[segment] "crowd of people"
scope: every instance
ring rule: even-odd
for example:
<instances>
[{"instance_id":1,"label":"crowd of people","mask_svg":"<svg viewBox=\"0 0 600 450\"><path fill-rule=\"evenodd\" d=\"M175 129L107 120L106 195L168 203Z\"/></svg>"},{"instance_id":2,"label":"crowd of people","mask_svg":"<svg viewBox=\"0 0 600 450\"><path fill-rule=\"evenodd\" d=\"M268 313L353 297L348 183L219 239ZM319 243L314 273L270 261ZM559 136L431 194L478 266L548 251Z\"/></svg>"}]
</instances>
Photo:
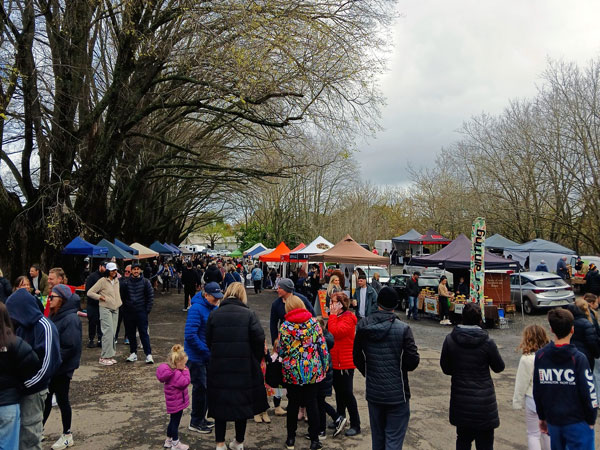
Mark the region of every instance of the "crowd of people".
<instances>
[{"instance_id":1,"label":"crowd of people","mask_svg":"<svg viewBox=\"0 0 600 450\"><path fill-rule=\"evenodd\" d=\"M54 397L61 413L62 434L51 447L56 450L74 446L69 392L71 379L79 366L82 350L82 327L79 315L88 316L88 347L102 347L98 363L103 366L117 364L115 347L122 323L130 350L126 362L136 362L139 336L147 364L154 364L147 322L156 294L171 287L183 292L186 317L183 345L174 343L166 361L158 366L155 377L164 385L166 409L170 417L163 447L184 450L189 447L180 441L179 430L183 411L191 405L189 432L214 435L217 450L244 448L247 421L269 422L270 398L277 415L286 416L286 436L281 445L294 450L299 420L307 420L310 449L321 449L330 432L333 437L351 438L364 432L353 385L356 368L365 378L372 449L402 449L409 422L411 397L408 373L418 368L420 357L410 326L395 313L400 301L394 289L367 280L365 273L350 274L356 287L350 296L345 289L347 274L332 268L322 276L317 267L295 271L289 279L265 267L236 261L192 260L156 261L143 268L138 262L125 266L122 275L113 261L103 262L86 277L86 314L81 311L80 298L69 285L63 269L51 268L47 275L35 264L27 276L16 278L14 287L0 300L0 440L7 449L37 449L45 438L43 428L51 412ZM524 329L513 401L514 409L524 408L529 449L593 449L600 364L600 329L596 315L599 299L590 293L566 309L551 310L547 319L556 338L552 343L543 328L534 324ZM456 450L470 449L473 442L478 450L492 449L499 417L491 371L500 373L505 365L496 345L482 326L480 307L472 302L464 306L462 322L444 340L439 363L444 374L451 376L450 423L456 427ZM258 293L270 286L278 293L271 306L269 322L270 345L256 312L248 306L248 287ZM415 315L417 273L408 283L410 314ZM316 291L325 285L327 320L320 317ZM234 423L235 435L226 446L226 422Z\"/></svg>"}]
</instances>

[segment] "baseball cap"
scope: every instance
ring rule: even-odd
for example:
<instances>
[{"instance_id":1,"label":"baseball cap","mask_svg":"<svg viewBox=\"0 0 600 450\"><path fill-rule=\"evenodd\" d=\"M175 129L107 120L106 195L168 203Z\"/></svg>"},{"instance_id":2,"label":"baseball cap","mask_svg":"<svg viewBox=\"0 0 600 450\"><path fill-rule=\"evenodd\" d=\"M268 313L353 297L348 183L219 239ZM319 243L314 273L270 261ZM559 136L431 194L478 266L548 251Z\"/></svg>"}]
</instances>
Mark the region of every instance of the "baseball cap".
<instances>
[{"instance_id":1,"label":"baseball cap","mask_svg":"<svg viewBox=\"0 0 600 450\"><path fill-rule=\"evenodd\" d=\"M138 267L136 268L141 268L141 264L140 263L136 261L137 262L133 262L132 266L131 264L132 269Z\"/></svg>"},{"instance_id":2,"label":"baseball cap","mask_svg":"<svg viewBox=\"0 0 600 450\"><path fill-rule=\"evenodd\" d=\"M223 298L223 294L220 288L218 283L214 282L210 282L205 285L204 289L205 293L209 294L218 299L219 299Z\"/></svg>"},{"instance_id":3,"label":"baseball cap","mask_svg":"<svg viewBox=\"0 0 600 450\"><path fill-rule=\"evenodd\" d=\"M116 264L112 262L108 262L106 266L107 271L111 271L119 269L118 268Z\"/></svg>"}]
</instances>

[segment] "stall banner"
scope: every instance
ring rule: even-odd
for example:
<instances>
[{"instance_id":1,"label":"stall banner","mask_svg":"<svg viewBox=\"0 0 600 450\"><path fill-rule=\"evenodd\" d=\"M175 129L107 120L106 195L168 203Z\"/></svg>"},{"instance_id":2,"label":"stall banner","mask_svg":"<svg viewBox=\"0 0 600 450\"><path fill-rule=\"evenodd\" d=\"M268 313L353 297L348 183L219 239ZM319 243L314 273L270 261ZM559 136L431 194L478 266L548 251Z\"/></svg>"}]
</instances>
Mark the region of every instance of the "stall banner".
<instances>
[{"instance_id":1,"label":"stall banner","mask_svg":"<svg viewBox=\"0 0 600 450\"><path fill-rule=\"evenodd\" d=\"M484 298L484 263L485 245L486 227L485 218L479 217L474 220L472 228L472 236L471 234L472 245L470 263L471 274L470 275L470 301L479 303L483 316L485 307Z\"/></svg>"},{"instance_id":2,"label":"stall banner","mask_svg":"<svg viewBox=\"0 0 600 450\"><path fill-rule=\"evenodd\" d=\"M321 311L321 316L325 319L329 318L328 317L328 313L327 309L326 304L327 291L322 289L318 291L318 298Z\"/></svg>"}]
</instances>

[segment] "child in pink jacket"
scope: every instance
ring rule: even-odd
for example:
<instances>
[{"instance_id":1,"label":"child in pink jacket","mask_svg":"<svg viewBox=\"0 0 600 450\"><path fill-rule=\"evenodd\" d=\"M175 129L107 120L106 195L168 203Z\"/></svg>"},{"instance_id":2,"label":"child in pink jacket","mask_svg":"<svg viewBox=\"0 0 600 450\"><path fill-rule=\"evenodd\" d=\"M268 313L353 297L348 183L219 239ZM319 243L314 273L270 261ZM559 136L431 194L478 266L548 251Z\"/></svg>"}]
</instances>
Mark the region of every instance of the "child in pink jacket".
<instances>
[{"instance_id":1,"label":"child in pink jacket","mask_svg":"<svg viewBox=\"0 0 600 450\"><path fill-rule=\"evenodd\" d=\"M188 358L182 346L178 344L173 346L169 354L167 363L160 364L157 370L157 379L164 384L164 389L167 412L170 416L170 421L167 430L167 439L165 440L164 447L178 450L188 450L189 446L184 444L179 441L178 430L183 410L189 406L188 386L190 383L190 374L186 364Z\"/></svg>"}]
</instances>

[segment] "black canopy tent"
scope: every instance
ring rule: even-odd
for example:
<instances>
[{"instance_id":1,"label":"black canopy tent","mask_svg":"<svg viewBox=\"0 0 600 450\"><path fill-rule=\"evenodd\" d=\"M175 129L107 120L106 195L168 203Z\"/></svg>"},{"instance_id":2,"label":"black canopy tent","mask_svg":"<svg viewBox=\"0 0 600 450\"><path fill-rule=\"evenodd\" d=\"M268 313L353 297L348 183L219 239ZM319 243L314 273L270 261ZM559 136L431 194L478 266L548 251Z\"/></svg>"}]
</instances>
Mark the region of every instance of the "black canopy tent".
<instances>
[{"instance_id":1,"label":"black canopy tent","mask_svg":"<svg viewBox=\"0 0 600 450\"><path fill-rule=\"evenodd\" d=\"M467 238L464 234L460 234L456 239L434 254L420 257L415 257L410 260L410 265L425 267L434 267L442 269L470 269L471 259L471 240ZM498 256L487 251L485 252L484 263L486 269L509 270L517 270L518 266L517 262Z\"/></svg>"}]
</instances>

